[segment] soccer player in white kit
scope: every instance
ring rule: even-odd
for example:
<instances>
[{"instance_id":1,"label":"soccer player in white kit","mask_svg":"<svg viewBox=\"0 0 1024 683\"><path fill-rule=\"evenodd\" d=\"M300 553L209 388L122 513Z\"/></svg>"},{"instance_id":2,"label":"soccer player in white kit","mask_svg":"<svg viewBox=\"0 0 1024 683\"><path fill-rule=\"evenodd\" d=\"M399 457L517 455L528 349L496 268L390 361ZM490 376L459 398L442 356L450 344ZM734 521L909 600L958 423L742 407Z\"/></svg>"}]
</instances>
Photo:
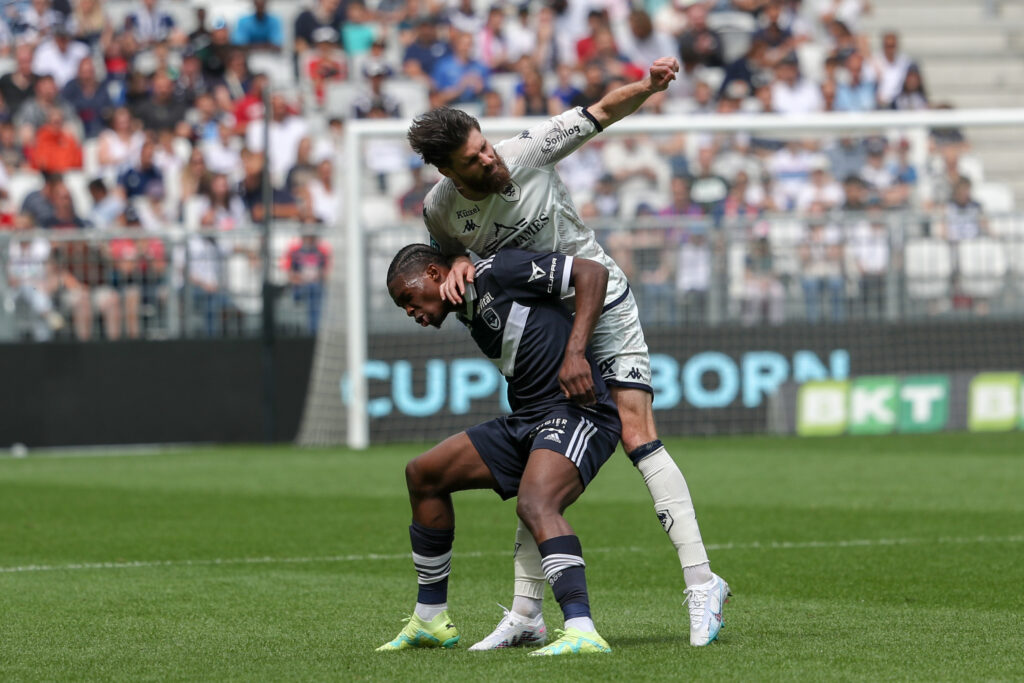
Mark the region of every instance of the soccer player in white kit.
<instances>
[{"instance_id":1,"label":"soccer player in white kit","mask_svg":"<svg viewBox=\"0 0 1024 683\"><path fill-rule=\"evenodd\" d=\"M438 108L415 119L407 136L413 149L444 176L425 198L424 219L434 245L447 255L458 255L441 293L445 298L461 304L466 282L473 280L473 260L488 257L504 247L516 247L541 253L558 252L598 261L610 271L604 308L592 337L591 348L620 413L623 447L648 486L658 519L675 547L683 569L686 598L689 608L691 645L703 646L716 639L722 624L722 607L730 592L727 583L711 571L686 481L657 435L653 417L650 360L636 305L623 272L599 245L592 230L585 226L554 166L603 129L637 110L650 95L666 89L680 67L674 57L655 60L647 78L612 90L594 105L572 109L493 146L482 134L476 119L456 109ZM543 643L547 635L541 614L544 580L538 547L521 522L516 534L514 601L493 633L469 649L478 650ZM568 389L588 380L590 371L584 358L565 356L558 378L568 398L582 400ZM543 268L537 268L538 278L545 275Z\"/></svg>"}]
</instances>

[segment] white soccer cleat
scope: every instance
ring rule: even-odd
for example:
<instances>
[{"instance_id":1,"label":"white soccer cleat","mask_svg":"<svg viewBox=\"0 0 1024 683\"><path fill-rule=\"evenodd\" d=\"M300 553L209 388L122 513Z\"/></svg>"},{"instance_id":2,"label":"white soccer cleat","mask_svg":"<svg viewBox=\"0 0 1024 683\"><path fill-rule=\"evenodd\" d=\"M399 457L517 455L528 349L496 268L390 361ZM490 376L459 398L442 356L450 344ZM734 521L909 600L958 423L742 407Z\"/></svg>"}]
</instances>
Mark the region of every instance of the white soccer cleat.
<instances>
[{"instance_id":1,"label":"white soccer cleat","mask_svg":"<svg viewBox=\"0 0 1024 683\"><path fill-rule=\"evenodd\" d=\"M504 612L503 617L493 632L483 639L470 647L468 651L482 651L513 647L529 647L543 645L546 641L546 628L542 614L538 614L534 619L530 619L511 611L499 604Z\"/></svg>"},{"instance_id":2,"label":"white soccer cleat","mask_svg":"<svg viewBox=\"0 0 1024 683\"><path fill-rule=\"evenodd\" d=\"M723 624L723 607L731 594L727 583L719 575L713 574L711 580L706 583L685 589L686 597L683 604L688 605L690 617L690 641L692 646L703 646L707 645L716 639Z\"/></svg>"}]
</instances>

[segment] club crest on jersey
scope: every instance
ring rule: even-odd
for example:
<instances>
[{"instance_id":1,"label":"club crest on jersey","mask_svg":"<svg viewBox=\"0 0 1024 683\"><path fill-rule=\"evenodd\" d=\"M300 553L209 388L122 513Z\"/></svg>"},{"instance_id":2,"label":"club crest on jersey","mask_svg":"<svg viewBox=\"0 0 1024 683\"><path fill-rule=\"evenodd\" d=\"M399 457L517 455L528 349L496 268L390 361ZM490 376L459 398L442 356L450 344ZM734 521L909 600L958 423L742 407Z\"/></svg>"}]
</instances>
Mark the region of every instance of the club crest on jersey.
<instances>
[{"instance_id":1,"label":"club crest on jersey","mask_svg":"<svg viewBox=\"0 0 1024 683\"><path fill-rule=\"evenodd\" d=\"M532 282L539 279L546 277L546 271L542 268L538 266L535 262L531 261L532 272L528 282Z\"/></svg>"},{"instance_id":2,"label":"club crest on jersey","mask_svg":"<svg viewBox=\"0 0 1024 683\"><path fill-rule=\"evenodd\" d=\"M480 315L488 326L495 331L500 330L501 326L500 318L493 308L486 308L481 311Z\"/></svg>"},{"instance_id":3,"label":"club crest on jersey","mask_svg":"<svg viewBox=\"0 0 1024 683\"><path fill-rule=\"evenodd\" d=\"M503 188L500 193L501 198L507 202L512 203L517 202L521 196L521 188L515 181L511 181Z\"/></svg>"}]
</instances>

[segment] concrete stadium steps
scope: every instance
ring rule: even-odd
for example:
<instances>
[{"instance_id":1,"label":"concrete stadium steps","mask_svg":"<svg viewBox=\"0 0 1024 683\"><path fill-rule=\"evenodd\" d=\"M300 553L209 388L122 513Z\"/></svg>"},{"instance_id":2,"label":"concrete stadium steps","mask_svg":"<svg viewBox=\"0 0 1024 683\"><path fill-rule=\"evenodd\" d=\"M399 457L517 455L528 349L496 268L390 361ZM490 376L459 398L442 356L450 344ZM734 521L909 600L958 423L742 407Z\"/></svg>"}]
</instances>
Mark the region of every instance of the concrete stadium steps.
<instances>
[{"instance_id":1,"label":"concrete stadium steps","mask_svg":"<svg viewBox=\"0 0 1024 683\"><path fill-rule=\"evenodd\" d=\"M930 98L935 103L948 102L959 108L1024 107L1024 2L1004 0L996 3L996 17L988 14L985 0L936 1L932 0L885 0L873 3L874 13L861 21L860 30L870 35L874 45L878 45L882 31L893 28L901 34L902 50L921 64ZM1018 206L1024 206L1024 178L1019 177L1019 160L1024 149L1024 130L1003 128L997 129L965 129L974 154L982 161L986 182L1002 183L1011 187Z\"/></svg>"}]
</instances>

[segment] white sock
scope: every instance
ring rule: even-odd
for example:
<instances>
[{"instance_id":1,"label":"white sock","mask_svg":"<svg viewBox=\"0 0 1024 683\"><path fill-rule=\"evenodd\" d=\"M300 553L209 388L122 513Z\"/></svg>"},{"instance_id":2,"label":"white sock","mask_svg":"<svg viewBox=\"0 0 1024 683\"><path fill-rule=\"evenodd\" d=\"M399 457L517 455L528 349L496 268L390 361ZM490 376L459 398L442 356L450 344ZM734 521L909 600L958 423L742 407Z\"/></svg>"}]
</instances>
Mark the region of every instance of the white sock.
<instances>
[{"instance_id":1,"label":"white sock","mask_svg":"<svg viewBox=\"0 0 1024 683\"><path fill-rule=\"evenodd\" d=\"M709 560L700 533L688 487L680 470L663 446L641 460L636 466L643 476L652 498L657 515L677 551L681 565L684 569L684 580L688 588L693 585L686 575L686 568L708 567Z\"/></svg>"},{"instance_id":2,"label":"white sock","mask_svg":"<svg viewBox=\"0 0 1024 683\"><path fill-rule=\"evenodd\" d=\"M586 632L596 632L596 627L590 617L577 617L566 620L564 624L566 630L573 628Z\"/></svg>"},{"instance_id":3,"label":"white sock","mask_svg":"<svg viewBox=\"0 0 1024 683\"><path fill-rule=\"evenodd\" d=\"M425 604L417 602L414 611L419 618L427 622L432 621L435 617L443 612L447 609L447 603L433 604Z\"/></svg>"},{"instance_id":4,"label":"white sock","mask_svg":"<svg viewBox=\"0 0 1024 683\"><path fill-rule=\"evenodd\" d=\"M527 596L515 595L513 601L511 611L530 620L534 619L541 614L543 604L542 599Z\"/></svg>"},{"instance_id":5,"label":"white sock","mask_svg":"<svg viewBox=\"0 0 1024 683\"><path fill-rule=\"evenodd\" d=\"M687 587L709 583L713 579L713 575L711 571L709 561L699 565L690 567L684 567L683 571L684 575L684 581Z\"/></svg>"},{"instance_id":6,"label":"white sock","mask_svg":"<svg viewBox=\"0 0 1024 683\"><path fill-rule=\"evenodd\" d=\"M514 558L514 569L515 573L514 592L516 598L523 597L537 600L539 606L544 596L545 578L541 564L541 557L536 541L520 519L516 532L516 542ZM513 610L522 614L526 614L518 610L514 601ZM538 607L536 614L540 611Z\"/></svg>"}]
</instances>

